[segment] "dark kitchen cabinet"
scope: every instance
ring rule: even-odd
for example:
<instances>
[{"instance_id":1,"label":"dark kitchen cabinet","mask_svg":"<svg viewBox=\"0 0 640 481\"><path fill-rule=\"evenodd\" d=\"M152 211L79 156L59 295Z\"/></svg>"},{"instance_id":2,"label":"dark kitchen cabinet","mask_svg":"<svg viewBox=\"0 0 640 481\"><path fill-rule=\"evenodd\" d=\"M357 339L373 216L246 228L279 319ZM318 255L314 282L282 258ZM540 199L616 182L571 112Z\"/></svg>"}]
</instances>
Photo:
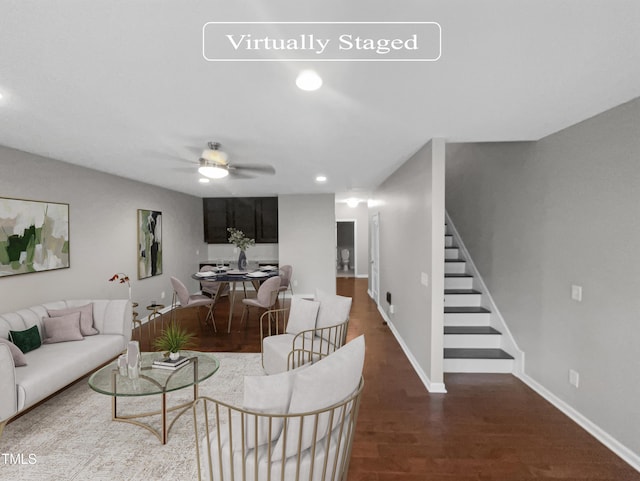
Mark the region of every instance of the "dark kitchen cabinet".
<instances>
[{"instance_id":1,"label":"dark kitchen cabinet","mask_svg":"<svg viewBox=\"0 0 640 481\"><path fill-rule=\"evenodd\" d=\"M204 228L205 242L210 243L224 243L228 242L227 227L230 226L231 219L229 218L230 206L230 199L224 198L203 198Z\"/></svg>"},{"instance_id":2,"label":"dark kitchen cabinet","mask_svg":"<svg viewBox=\"0 0 640 481\"><path fill-rule=\"evenodd\" d=\"M228 243L228 237L227 228L232 227L243 231L246 236L255 239L256 243L278 243L278 201L277 197L244 197L240 198L203 198L203 206L205 243Z\"/></svg>"},{"instance_id":3,"label":"dark kitchen cabinet","mask_svg":"<svg viewBox=\"0 0 640 481\"><path fill-rule=\"evenodd\" d=\"M278 197L266 197L264 198L255 198L256 218L256 242L259 237L261 243L278 243Z\"/></svg>"},{"instance_id":4,"label":"dark kitchen cabinet","mask_svg":"<svg viewBox=\"0 0 640 481\"><path fill-rule=\"evenodd\" d=\"M254 198L234 198L231 200L233 221L231 223L228 227L234 227L242 231L247 237L256 239L256 211Z\"/></svg>"}]
</instances>

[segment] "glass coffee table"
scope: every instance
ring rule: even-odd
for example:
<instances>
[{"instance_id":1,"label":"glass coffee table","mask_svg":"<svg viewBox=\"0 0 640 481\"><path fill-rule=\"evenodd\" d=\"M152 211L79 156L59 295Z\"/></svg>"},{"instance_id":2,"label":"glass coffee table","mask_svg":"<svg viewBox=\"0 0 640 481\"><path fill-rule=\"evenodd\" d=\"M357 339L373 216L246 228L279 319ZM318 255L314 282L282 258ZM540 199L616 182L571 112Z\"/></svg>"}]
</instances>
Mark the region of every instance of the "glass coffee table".
<instances>
[{"instance_id":1,"label":"glass coffee table","mask_svg":"<svg viewBox=\"0 0 640 481\"><path fill-rule=\"evenodd\" d=\"M139 377L134 380L120 374L115 361L93 373L89 380L89 386L95 391L112 397L112 420L134 424L143 427L156 435L162 444L167 444L168 434L175 421L191 406L193 402L187 402L171 407L167 407L167 393L193 386L193 401L198 397L198 384L212 376L219 369L219 360L211 353L191 351L181 351L181 354L190 360L177 370L160 369L151 367L153 361L165 357L159 352L142 352L141 357L141 367ZM149 396L161 395L161 406L159 410L131 415L118 415L117 410L118 398ZM160 414L162 426L160 430L137 419ZM167 412L179 411L169 425L167 421Z\"/></svg>"}]
</instances>

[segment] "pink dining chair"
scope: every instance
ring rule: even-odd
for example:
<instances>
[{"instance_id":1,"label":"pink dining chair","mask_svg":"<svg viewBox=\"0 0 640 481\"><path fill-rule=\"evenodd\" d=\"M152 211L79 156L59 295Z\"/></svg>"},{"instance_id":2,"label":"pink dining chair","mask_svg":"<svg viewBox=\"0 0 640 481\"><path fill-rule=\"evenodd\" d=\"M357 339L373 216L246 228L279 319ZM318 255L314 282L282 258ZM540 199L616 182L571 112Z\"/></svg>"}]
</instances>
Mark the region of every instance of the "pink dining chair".
<instances>
[{"instance_id":1,"label":"pink dining chair","mask_svg":"<svg viewBox=\"0 0 640 481\"><path fill-rule=\"evenodd\" d=\"M215 281L203 279L200 280L201 288L202 292L208 294L212 299L218 297L218 298L229 294L229 285L226 281L225 283ZM209 265L204 265L200 270L200 272L208 272L215 271L218 269L216 267ZM218 291L221 287L223 289L219 294Z\"/></svg>"},{"instance_id":2,"label":"pink dining chair","mask_svg":"<svg viewBox=\"0 0 640 481\"><path fill-rule=\"evenodd\" d=\"M217 329L213 315L214 299L202 294L189 294L189 293L185 285L178 279L172 276L170 279L174 291L172 303L172 307L171 320L174 321L177 310L197 307L198 322L201 322L199 308L202 306L207 306L208 310L204 322L205 326L209 321L217 333Z\"/></svg>"},{"instance_id":3,"label":"pink dining chair","mask_svg":"<svg viewBox=\"0 0 640 481\"><path fill-rule=\"evenodd\" d=\"M285 296L287 289L291 290L291 295L293 298L293 292L291 284L292 270L292 265L282 265L279 270L279 274L281 279L281 283L279 288L279 292L282 292L282 306L284 306Z\"/></svg>"},{"instance_id":4,"label":"pink dining chair","mask_svg":"<svg viewBox=\"0 0 640 481\"><path fill-rule=\"evenodd\" d=\"M259 287L256 298L243 299L244 308L242 318L242 322L245 323L245 317L248 317L248 312L251 307L261 308L267 310L271 309L273 307L277 300L281 283L281 276L274 276L264 281Z\"/></svg>"}]
</instances>

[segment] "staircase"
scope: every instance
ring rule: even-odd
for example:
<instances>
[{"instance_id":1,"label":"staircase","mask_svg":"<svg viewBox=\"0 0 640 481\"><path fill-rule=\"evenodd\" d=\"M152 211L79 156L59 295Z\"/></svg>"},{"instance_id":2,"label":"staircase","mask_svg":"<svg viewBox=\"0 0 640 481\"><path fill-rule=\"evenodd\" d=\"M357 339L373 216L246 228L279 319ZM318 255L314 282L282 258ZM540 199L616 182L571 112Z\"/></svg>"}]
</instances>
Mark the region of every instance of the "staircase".
<instances>
[{"instance_id":1,"label":"staircase","mask_svg":"<svg viewBox=\"0 0 640 481\"><path fill-rule=\"evenodd\" d=\"M445 225L445 264L444 339L444 372L465 372L510 373L514 370L514 358L502 349L502 333L491 326L491 311L483 306L483 293L474 288L474 276L468 273L468 266L456 244L454 237Z\"/></svg>"}]
</instances>

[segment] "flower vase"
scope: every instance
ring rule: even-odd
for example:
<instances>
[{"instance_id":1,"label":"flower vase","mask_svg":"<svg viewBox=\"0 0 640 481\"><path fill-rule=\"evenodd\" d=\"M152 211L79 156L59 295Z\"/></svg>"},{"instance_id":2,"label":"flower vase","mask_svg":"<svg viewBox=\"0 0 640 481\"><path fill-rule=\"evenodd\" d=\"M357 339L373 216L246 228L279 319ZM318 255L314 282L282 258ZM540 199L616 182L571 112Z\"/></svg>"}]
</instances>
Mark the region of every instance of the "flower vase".
<instances>
[{"instance_id":1,"label":"flower vase","mask_svg":"<svg viewBox=\"0 0 640 481\"><path fill-rule=\"evenodd\" d=\"M247 262L246 255L244 250L240 250L240 252L238 260L238 270L246 270L247 268Z\"/></svg>"},{"instance_id":2,"label":"flower vase","mask_svg":"<svg viewBox=\"0 0 640 481\"><path fill-rule=\"evenodd\" d=\"M171 352L169 353L169 357L171 360L175 360L179 359L180 355L180 353L178 352Z\"/></svg>"},{"instance_id":3,"label":"flower vase","mask_svg":"<svg viewBox=\"0 0 640 481\"><path fill-rule=\"evenodd\" d=\"M129 341L127 351L128 377L131 379L136 379L139 377L141 366L141 354L139 345L139 341Z\"/></svg>"}]
</instances>

